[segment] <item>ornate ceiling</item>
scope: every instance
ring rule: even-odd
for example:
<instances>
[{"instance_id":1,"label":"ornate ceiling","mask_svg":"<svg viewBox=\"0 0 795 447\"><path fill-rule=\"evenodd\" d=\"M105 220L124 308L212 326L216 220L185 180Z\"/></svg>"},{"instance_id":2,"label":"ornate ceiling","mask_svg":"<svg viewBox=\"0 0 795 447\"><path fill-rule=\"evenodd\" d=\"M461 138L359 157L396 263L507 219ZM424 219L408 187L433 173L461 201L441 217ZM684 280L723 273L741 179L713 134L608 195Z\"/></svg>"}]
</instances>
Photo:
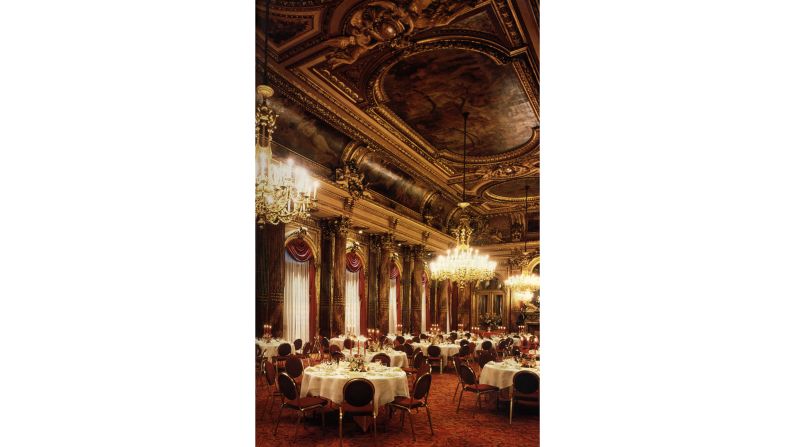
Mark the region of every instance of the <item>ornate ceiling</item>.
<instances>
[{"instance_id":1,"label":"ornate ceiling","mask_svg":"<svg viewBox=\"0 0 795 447\"><path fill-rule=\"evenodd\" d=\"M537 0L405 0L383 1L336 0L273 0L271 4L269 58L270 84L276 88L274 106L280 114L274 136L276 155L290 154L319 175L333 181L348 167L363 175L366 197L411 219L444 231L455 224L463 185L463 111L469 112L467 149L466 192L480 226L482 242L498 243L521 240L530 232L537 236L539 153L538 49ZM259 65L264 56L264 0L258 3L257 48ZM536 224L523 219L525 185L529 186L531 211Z\"/></svg>"}]
</instances>

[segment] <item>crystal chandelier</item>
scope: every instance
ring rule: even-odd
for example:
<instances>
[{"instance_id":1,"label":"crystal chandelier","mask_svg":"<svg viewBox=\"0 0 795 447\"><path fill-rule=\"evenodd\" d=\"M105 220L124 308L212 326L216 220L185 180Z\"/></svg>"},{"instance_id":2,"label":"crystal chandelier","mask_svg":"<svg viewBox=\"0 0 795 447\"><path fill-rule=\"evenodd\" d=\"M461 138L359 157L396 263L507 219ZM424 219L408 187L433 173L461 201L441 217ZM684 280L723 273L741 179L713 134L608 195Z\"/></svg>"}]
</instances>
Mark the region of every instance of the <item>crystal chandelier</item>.
<instances>
[{"instance_id":1,"label":"crystal chandelier","mask_svg":"<svg viewBox=\"0 0 795 447\"><path fill-rule=\"evenodd\" d=\"M466 200L466 145L468 112L464 112L464 169L462 201L458 205L462 210L462 215L455 231L456 241L456 246L452 253L449 249L446 255L441 255L429 265L432 279L447 280L461 284L470 281L484 281L493 278L496 267L496 262L488 260L488 255L481 255L469 245L472 234L472 230L469 224L470 218L465 208L470 205Z\"/></svg>"},{"instance_id":2,"label":"crystal chandelier","mask_svg":"<svg viewBox=\"0 0 795 447\"><path fill-rule=\"evenodd\" d=\"M267 222L274 224L290 222L297 218L305 219L317 204L317 183L304 168L299 167L295 168L291 159L288 159L286 164L273 159L271 146L273 133L276 128L276 120L278 116L268 105L268 98L273 97L274 91L269 85L261 85L257 87L256 131L256 179L255 200L257 220L257 225L263 225ZM263 77L266 84L268 80L267 71L269 5L271 1L266 1L266 23Z\"/></svg>"},{"instance_id":3,"label":"crystal chandelier","mask_svg":"<svg viewBox=\"0 0 795 447\"><path fill-rule=\"evenodd\" d=\"M539 275L530 271L530 266L533 256L527 249L527 240L525 239L524 249L522 253L515 256L508 262L512 265L518 265L521 269L521 273L517 275L512 275L505 281L505 285L511 289L518 299L523 300L531 300L536 292L540 289L540 279ZM527 211L528 205L529 185L525 185L525 221L527 221Z\"/></svg>"}]
</instances>

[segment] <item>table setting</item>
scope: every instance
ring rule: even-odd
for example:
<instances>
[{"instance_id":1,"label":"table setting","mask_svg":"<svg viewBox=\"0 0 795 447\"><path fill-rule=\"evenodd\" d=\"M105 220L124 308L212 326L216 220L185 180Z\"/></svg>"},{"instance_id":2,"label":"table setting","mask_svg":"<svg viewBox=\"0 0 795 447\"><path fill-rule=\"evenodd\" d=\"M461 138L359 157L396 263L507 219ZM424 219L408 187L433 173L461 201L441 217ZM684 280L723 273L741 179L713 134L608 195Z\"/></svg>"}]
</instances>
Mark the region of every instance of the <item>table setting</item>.
<instances>
[{"instance_id":1,"label":"table setting","mask_svg":"<svg viewBox=\"0 0 795 447\"><path fill-rule=\"evenodd\" d=\"M457 343L437 343L436 346L439 346L441 353L442 360L442 364L443 368L446 367L447 362L449 357L451 357L460 351L460 345ZM428 347L434 343L420 342L422 343L415 343L411 346L418 347L422 350L423 354L427 356Z\"/></svg>"},{"instance_id":2,"label":"table setting","mask_svg":"<svg viewBox=\"0 0 795 447\"><path fill-rule=\"evenodd\" d=\"M357 378L366 378L373 383L375 390L374 401L376 408L380 407L394 400L395 396L409 396L407 375L400 367L394 366L387 367L378 362L368 362L361 358L356 358L338 362L325 362L315 366L309 367L304 370L300 393L300 397L313 396L318 396L326 398L337 404L342 402L342 393L345 383L349 380Z\"/></svg>"},{"instance_id":3,"label":"table setting","mask_svg":"<svg viewBox=\"0 0 795 447\"><path fill-rule=\"evenodd\" d=\"M490 385L503 389L511 387L513 382L513 376L520 371L531 371L540 375L540 363L533 358L525 358L518 361L512 358L499 362L492 361L485 364L480 374L479 383Z\"/></svg>"},{"instance_id":4,"label":"table setting","mask_svg":"<svg viewBox=\"0 0 795 447\"><path fill-rule=\"evenodd\" d=\"M263 353L262 355L267 358L271 358L277 356L277 350L280 345L286 343L290 345L291 354L296 352L294 346L291 342L277 338L259 338L255 341L258 347L259 346Z\"/></svg>"}]
</instances>

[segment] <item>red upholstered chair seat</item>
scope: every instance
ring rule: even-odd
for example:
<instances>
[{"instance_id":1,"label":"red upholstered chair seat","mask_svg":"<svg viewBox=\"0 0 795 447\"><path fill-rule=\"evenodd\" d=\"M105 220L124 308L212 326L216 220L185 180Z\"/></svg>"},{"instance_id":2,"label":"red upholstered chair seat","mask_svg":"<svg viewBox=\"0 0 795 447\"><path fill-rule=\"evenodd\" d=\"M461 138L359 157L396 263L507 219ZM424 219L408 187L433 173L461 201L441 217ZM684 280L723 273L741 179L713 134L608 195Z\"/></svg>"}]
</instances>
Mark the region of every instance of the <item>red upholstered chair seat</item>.
<instances>
[{"instance_id":1,"label":"red upholstered chair seat","mask_svg":"<svg viewBox=\"0 0 795 447\"><path fill-rule=\"evenodd\" d=\"M329 401L321 397L315 397L309 396L285 402L285 406L296 409L304 409L315 406L324 406Z\"/></svg>"},{"instance_id":2,"label":"red upholstered chair seat","mask_svg":"<svg viewBox=\"0 0 795 447\"><path fill-rule=\"evenodd\" d=\"M344 402L342 405L342 409L345 414L350 414L354 415L359 414L372 416L374 410L372 403L364 406L354 406Z\"/></svg>"},{"instance_id":3,"label":"red upholstered chair seat","mask_svg":"<svg viewBox=\"0 0 795 447\"><path fill-rule=\"evenodd\" d=\"M539 397L539 393L526 393L515 391L514 393L514 397L516 400L533 401L539 400L540 396Z\"/></svg>"},{"instance_id":4,"label":"red upholstered chair seat","mask_svg":"<svg viewBox=\"0 0 795 447\"><path fill-rule=\"evenodd\" d=\"M499 391L498 387L486 384L473 384L471 385L467 385L465 386L465 390L482 392L495 391Z\"/></svg>"},{"instance_id":5,"label":"red upholstered chair seat","mask_svg":"<svg viewBox=\"0 0 795 447\"><path fill-rule=\"evenodd\" d=\"M410 397L402 396L397 396L391 404L400 406L408 408L413 408L421 406L424 402L420 399L415 399Z\"/></svg>"}]
</instances>

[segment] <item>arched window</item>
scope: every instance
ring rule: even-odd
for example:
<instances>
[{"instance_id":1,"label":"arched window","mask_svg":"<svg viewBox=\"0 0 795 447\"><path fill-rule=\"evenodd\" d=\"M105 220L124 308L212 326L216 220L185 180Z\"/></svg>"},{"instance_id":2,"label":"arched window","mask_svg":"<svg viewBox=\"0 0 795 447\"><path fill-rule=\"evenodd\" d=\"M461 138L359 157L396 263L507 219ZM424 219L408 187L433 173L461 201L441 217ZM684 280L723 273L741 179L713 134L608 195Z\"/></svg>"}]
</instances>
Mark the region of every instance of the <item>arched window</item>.
<instances>
[{"instance_id":1,"label":"arched window","mask_svg":"<svg viewBox=\"0 0 795 447\"><path fill-rule=\"evenodd\" d=\"M390 267L389 309L389 333L396 333L397 326L398 322L402 324L400 282L401 276L400 271L394 261L392 261Z\"/></svg>"},{"instance_id":2,"label":"arched window","mask_svg":"<svg viewBox=\"0 0 795 447\"><path fill-rule=\"evenodd\" d=\"M350 252L346 254L346 268L345 279L346 283L345 310L345 328L352 327L355 334L362 334L363 328L367 328L367 306L366 283L363 259L355 252Z\"/></svg>"},{"instance_id":3,"label":"arched window","mask_svg":"<svg viewBox=\"0 0 795 447\"><path fill-rule=\"evenodd\" d=\"M283 323L285 339L290 340L300 339L305 342L310 340L314 337L317 318L317 310L315 300L316 293L315 276L315 258L310 245L301 238L295 238L288 242L285 249L285 269Z\"/></svg>"}]
</instances>

